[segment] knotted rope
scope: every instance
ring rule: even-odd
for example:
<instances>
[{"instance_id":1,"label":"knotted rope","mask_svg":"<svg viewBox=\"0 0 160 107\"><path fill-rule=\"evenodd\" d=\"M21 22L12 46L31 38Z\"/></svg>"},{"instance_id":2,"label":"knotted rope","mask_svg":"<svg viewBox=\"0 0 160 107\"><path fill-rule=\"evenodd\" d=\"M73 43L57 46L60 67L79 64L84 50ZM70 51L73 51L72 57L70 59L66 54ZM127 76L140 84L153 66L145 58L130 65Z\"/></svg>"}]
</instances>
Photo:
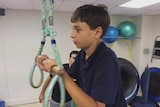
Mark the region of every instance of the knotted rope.
<instances>
[{"instance_id":1,"label":"knotted rope","mask_svg":"<svg viewBox=\"0 0 160 107\"><path fill-rule=\"evenodd\" d=\"M62 66L61 60L57 46L56 47L56 42L55 37L57 34L58 33L54 32L53 27L53 23L54 7L54 2L53 0L49 0L50 6L50 7L48 15L49 25L47 26L46 22L47 18L46 9L46 0L41 0L42 2L42 24L43 36L42 38L40 47L36 57L42 53L43 49L43 48L45 44L46 37L50 37L51 39L51 43L54 54L54 56L56 60L57 64L60 69L63 69L63 64ZM61 97L60 102L60 107L64 107L65 99L65 93L63 81L61 76L57 75L55 75L51 80L45 92L45 96L44 100L43 107L48 107L48 103L51 96L52 91L54 86L57 81L58 81L60 88ZM29 81L31 86L34 88L36 88L40 87L43 81L44 75L42 70L40 68L41 78L37 86L36 87L33 83L33 76L36 66L36 61L35 61L31 70L30 75Z\"/></svg>"}]
</instances>

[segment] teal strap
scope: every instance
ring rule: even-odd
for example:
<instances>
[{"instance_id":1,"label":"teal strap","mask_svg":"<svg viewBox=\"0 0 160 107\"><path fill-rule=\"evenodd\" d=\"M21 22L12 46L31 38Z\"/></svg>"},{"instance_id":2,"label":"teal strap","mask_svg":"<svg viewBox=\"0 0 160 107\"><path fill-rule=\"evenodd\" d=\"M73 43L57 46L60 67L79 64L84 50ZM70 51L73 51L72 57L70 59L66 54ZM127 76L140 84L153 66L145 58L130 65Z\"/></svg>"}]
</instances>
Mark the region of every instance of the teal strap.
<instances>
[{"instance_id":1,"label":"teal strap","mask_svg":"<svg viewBox=\"0 0 160 107\"><path fill-rule=\"evenodd\" d=\"M40 80L37 85L34 85L33 80L33 76L35 71L36 65L36 58L35 59L35 60L31 69L31 71L29 77L29 81L30 85L34 88L38 88L42 85L44 77L43 71L40 69L40 72L41 76ZM38 56L38 55L42 55L40 54L42 53L45 42L45 37L43 37L41 41L41 44L39 49L36 57Z\"/></svg>"},{"instance_id":2,"label":"teal strap","mask_svg":"<svg viewBox=\"0 0 160 107\"><path fill-rule=\"evenodd\" d=\"M45 38L47 37L51 37L52 51L53 49L54 55L54 56L56 60L58 67L62 69L63 67L57 46L56 45L55 37L57 34L57 33L53 31L53 16L54 10L53 12L54 6L54 2L53 0L49 0L50 6L49 12L48 16L49 24L47 27L46 24L47 26L46 21L47 19L46 18L47 14L46 16L46 0L41 0L42 2L42 24L43 36L39 50L37 55L41 55L43 48L43 47L45 43ZM50 98L51 98L52 91L54 86L57 81L58 81L60 88L61 99L60 100L60 107L64 107L65 99L65 90L63 80L61 76L57 75L55 75L51 80L45 92L45 96L44 100L43 107L48 107L49 105L48 103ZM41 79L38 85L39 86L34 86L32 81L33 75L34 70L35 70L36 65L34 62L34 64L31 71L30 76L30 84L33 88L37 88L38 87L42 84L43 78L43 71L40 70L41 74Z\"/></svg>"}]
</instances>

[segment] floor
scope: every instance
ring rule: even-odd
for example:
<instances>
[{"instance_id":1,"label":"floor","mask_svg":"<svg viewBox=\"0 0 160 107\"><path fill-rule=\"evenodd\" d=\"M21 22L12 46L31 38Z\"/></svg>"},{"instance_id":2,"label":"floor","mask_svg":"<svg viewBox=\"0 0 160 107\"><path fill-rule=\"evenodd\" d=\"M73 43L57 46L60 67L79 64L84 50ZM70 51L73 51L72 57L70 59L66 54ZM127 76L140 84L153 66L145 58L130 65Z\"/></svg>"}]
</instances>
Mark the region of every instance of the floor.
<instances>
[{"instance_id":1,"label":"floor","mask_svg":"<svg viewBox=\"0 0 160 107\"><path fill-rule=\"evenodd\" d=\"M11 107L42 107L44 106L40 103L35 103L31 104L22 105L14 106L8 106ZM130 107L129 105L128 107Z\"/></svg>"},{"instance_id":2,"label":"floor","mask_svg":"<svg viewBox=\"0 0 160 107\"><path fill-rule=\"evenodd\" d=\"M35 103L31 104L22 105L14 106L8 106L11 107L42 107L44 106L40 103ZM130 107L129 105L128 107Z\"/></svg>"},{"instance_id":3,"label":"floor","mask_svg":"<svg viewBox=\"0 0 160 107\"><path fill-rule=\"evenodd\" d=\"M30 104L21 105L13 106L8 106L11 107L42 107L44 106L40 103L34 103Z\"/></svg>"}]
</instances>

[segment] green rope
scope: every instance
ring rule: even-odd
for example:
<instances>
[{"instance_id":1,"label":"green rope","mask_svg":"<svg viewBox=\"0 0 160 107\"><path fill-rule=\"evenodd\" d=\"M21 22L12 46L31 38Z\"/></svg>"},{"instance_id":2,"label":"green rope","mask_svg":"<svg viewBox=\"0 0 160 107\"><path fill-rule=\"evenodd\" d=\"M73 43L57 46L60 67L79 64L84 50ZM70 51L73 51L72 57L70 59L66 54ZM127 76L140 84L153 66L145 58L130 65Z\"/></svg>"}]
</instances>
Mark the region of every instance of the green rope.
<instances>
[{"instance_id":1,"label":"green rope","mask_svg":"<svg viewBox=\"0 0 160 107\"><path fill-rule=\"evenodd\" d=\"M43 36L39 50L37 56L40 55L41 55L42 51L43 51L43 47L45 43L45 39L48 35L49 36L51 37L51 41L53 52L54 50L54 56L58 65L58 67L62 69L63 67L59 53L58 48L57 48L55 39L54 39L57 34L57 33L53 31L53 15L54 11L53 10L54 6L53 8L54 1L52 0L49 1L50 5L49 14L48 13L49 24L47 27L46 24L47 26L46 21L46 0L41 0L42 2L42 24ZM65 90L62 77L58 75L55 75L51 80L45 92L45 96L44 100L43 107L48 107L49 104L48 103L51 96L52 91L54 86L57 81L58 81L60 88L61 97L60 102L60 107L64 107L65 99ZM33 77L33 73L35 69L36 65L35 61L34 64L31 70L30 76L29 80L30 78L30 85L34 88L39 88L43 81L43 75L44 75L42 70L40 70L41 74L41 79L38 85L37 86L33 85L32 79Z\"/></svg>"},{"instance_id":2,"label":"green rope","mask_svg":"<svg viewBox=\"0 0 160 107\"><path fill-rule=\"evenodd\" d=\"M39 83L36 85L33 84L33 75L35 71L36 65L36 59L35 57L35 62L34 62L32 67L31 70L29 77L29 81L30 85L34 88L38 88L42 85L44 77L43 71L40 69L41 78L40 79ZM37 54L38 55L36 56L41 55L41 53L42 53L45 42L45 38L43 37L41 41L41 44L39 50Z\"/></svg>"}]
</instances>

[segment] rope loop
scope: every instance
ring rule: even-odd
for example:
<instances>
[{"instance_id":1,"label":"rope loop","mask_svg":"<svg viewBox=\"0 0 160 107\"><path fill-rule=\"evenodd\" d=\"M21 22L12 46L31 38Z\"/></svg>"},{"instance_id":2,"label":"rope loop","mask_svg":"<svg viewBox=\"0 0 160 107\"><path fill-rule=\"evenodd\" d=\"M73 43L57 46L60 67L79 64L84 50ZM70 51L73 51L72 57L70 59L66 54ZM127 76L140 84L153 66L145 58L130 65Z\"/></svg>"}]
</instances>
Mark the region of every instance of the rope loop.
<instances>
[{"instance_id":1,"label":"rope loop","mask_svg":"<svg viewBox=\"0 0 160 107\"><path fill-rule=\"evenodd\" d=\"M43 75L44 75L42 70L40 70L41 74L41 79L38 85L39 86L34 86L33 81L33 73L35 69L36 65L36 59L39 54L40 56L43 50L43 48L45 44L46 37L51 37L52 50L54 51L54 56L56 60L57 64L60 69L63 69L63 64L62 66L61 60L58 49L56 45L56 42L55 37L57 34L58 33L54 32L53 27L54 23L53 22L53 15L54 11L53 13L54 4L53 6L54 0L51 0L49 1L50 5L49 13L48 16L49 24L47 27L46 21L47 17L46 16L46 0L41 0L42 2L42 24L43 36L42 38L40 47L36 57L30 74L30 85L34 88L39 88L43 81ZM60 88L60 107L64 107L65 99L65 90L62 77L58 75L55 75L51 80L48 87L47 88L45 92L45 96L44 100L43 107L48 107L49 104L48 103L51 96L52 91L54 86L57 81L58 81Z\"/></svg>"}]
</instances>

